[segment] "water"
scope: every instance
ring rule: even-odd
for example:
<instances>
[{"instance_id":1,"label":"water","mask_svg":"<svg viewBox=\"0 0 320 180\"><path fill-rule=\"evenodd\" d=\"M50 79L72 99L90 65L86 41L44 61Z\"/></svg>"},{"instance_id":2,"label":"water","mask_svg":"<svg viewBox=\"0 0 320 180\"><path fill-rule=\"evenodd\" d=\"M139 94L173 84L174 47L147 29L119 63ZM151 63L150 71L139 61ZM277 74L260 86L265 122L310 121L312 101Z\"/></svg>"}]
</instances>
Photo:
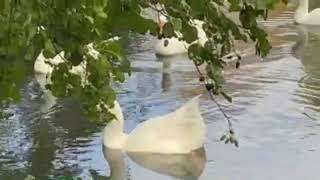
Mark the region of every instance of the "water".
<instances>
[{"instance_id":1,"label":"water","mask_svg":"<svg viewBox=\"0 0 320 180\"><path fill-rule=\"evenodd\" d=\"M285 13L264 23L268 31L272 31L277 45L267 59L242 66L239 70L230 69L225 72L227 81L227 92L234 97L231 105L221 98L217 99L231 117L240 143L240 149L220 142L219 138L227 129L225 120L218 109L209 99L204 89L198 81L197 72L184 55L160 60L154 56L152 49L153 42L145 37L135 37L127 48L135 73L123 84L117 86L119 100L125 115L126 132L130 132L135 126L151 117L169 112L177 108L194 95L205 94L201 99L201 109L206 121L208 132L205 147L192 154L183 156L161 156L154 154L134 154L124 155L116 151L103 149L101 143L101 128L94 126L81 116L77 103L72 100L59 100L47 115L39 112L46 106L34 77L30 76L26 81L25 88L21 90L25 97L20 104L11 108L15 115L7 121L0 122L0 180L20 180L30 174L40 179L47 179L47 176L76 176L89 179L90 173L102 179L150 179L155 180L178 179L198 179L203 180L220 179L231 180L264 179L317 180L320 174L320 142L320 61L318 61L320 44L320 29L293 25L292 20L292 12ZM105 155L110 164L105 159Z\"/></svg>"}]
</instances>

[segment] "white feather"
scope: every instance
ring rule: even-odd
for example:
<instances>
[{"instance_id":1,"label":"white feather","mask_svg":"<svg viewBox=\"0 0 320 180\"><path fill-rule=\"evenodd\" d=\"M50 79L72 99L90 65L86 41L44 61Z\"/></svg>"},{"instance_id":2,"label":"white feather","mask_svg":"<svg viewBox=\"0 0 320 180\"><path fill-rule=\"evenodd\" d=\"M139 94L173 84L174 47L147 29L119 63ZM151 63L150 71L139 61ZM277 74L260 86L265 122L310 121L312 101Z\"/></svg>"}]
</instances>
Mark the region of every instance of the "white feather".
<instances>
[{"instance_id":1,"label":"white feather","mask_svg":"<svg viewBox=\"0 0 320 180\"><path fill-rule=\"evenodd\" d=\"M168 38L157 40L155 47L155 53L158 55L165 56L169 56L174 55L187 53L188 49L188 47L192 44L189 44L183 41L179 41L178 38L172 37L173 38ZM197 43L198 43L204 46L205 42L208 40L204 31L202 27L203 23L203 21L197 20L193 20L192 22L195 27L196 27L198 35L198 40L192 43ZM159 18L160 21L159 24L161 26L167 22L166 16L160 15ZM179 35L177 36L181 36L183 35Z\"/></svg>"},{"instance_id":2,"label":"white feather","mask_svg":"<svg viewBox=\"0 0 320 180\"><path fill-rule=\"evenodd\" d=\"M203 146L205 138L206 129L199 107L199 96L197 96L175 111L166 115L150 119L138 125L131 133L127 135L123 133L123 119L115 120L105 128L104 137L104 145L110 148L116 148L131 152L148 152L166 154L183 154L188 153Z\"/></svg>"},{"instance_id":3,"label":"white feather","mask_svg":"<svg viewBox=\"0 0 320 180\"><path fill-rule=\"evenodd\" d=\"M314 25L320 25L320 8L315 9L310 12L309 11L309 0L299 0L299 4L295 13L294 19L295 17L295 22L299 24Z\"/></svg>"}]
</instances>

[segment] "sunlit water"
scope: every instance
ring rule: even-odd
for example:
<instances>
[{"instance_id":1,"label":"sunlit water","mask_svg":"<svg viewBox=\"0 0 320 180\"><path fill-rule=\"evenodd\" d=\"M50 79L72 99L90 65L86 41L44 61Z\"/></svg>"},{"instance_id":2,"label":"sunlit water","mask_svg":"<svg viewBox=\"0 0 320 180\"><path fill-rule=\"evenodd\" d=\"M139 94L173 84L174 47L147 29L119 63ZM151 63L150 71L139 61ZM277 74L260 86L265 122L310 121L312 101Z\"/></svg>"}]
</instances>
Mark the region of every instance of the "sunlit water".
<instances>
[{"instance_id":1,"label":"sunlit water","mask_svg":"<svg viewBox=\"0 0 320 180\"><path fill-rule=\"evenodd\" d=\"M40 112L45 103L42 97L42 93L33 76L29 77L22 92L24 96L22 103L10 109L15 115L8 120L0 122L0 180L20 180L30 174L40 179L45 179L49 176L75 176L89 179L90 174L101 179L164 180L168 179L233 180L280 180L284 179L297 180L303 179L316 180L320 177L320 60L320 28L298 27L292 23L292 12L285 12L263 24L267 27L279 31L273 35L290 41L276 47L268 57L262 61L242 66L239 70L230 69L225 72L227 81L226 88L235 101L231 104L220 98L219 99L225 110L232 118L234 127L240 144L239 148L219 142L219 138L227 129L225 120L221 113L208 97L205 90L198 81L197 73L185 55L163 59L155 57L152 47L153 42L145 37L134 37L126 48L135 71L124 84L117 86L119 100L125 115L126 132L130 132L135 126L151 117L171 112L193 96L202 93L201 108L208 130L205 147L191 154L182 156L177 155L163 156L155 154L133 154L125 155L117 151L102 149L101 128L95 126L82 117L77 103L72 100L58 100L49 113L44 114Z\"/></svg>"}]
</instances>

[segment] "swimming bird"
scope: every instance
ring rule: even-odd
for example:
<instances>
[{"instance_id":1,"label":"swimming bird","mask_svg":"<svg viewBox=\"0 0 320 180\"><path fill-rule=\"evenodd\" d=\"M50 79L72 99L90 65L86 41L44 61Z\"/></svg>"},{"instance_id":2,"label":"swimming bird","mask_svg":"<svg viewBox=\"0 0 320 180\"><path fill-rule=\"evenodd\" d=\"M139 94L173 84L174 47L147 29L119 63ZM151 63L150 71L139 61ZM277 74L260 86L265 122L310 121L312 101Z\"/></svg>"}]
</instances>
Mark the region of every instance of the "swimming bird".
<instances>
[{"instance_id":1,"label":"swimming bird","mask_svg":"<svg viewBox=\"0 0 320 180\"><path fill-rule=\"evenodd\" d=\"M155 51L156 55L165 56L169 56L174 55L187 53L188 49L188 47L191 45L175 37L170 37L172 38L163 38L159 40L157 40L155 47ZM204 46L205 42L208 40L204 31L202 27L203 23L203 21L197 20L193 20L192 24L194 25L197 30L198 38L197 42ZM158 23L161 30L162 29L165 23L169 22L168 21L166 17L162 15L159 15L158 19ZM178 33L177 32L178 36L182 36L182 35Z\"/></svg>"},{"instance_id":2,"label":"swimming bird","mask_svg":"<svg viewBox=\"0 0 320 180\"><path fill-rule=\"evenodd\" d=\"M44 97L45 103L40 107L40 111L44 113L49 111L49 110L52 106L56 104L56 99L48 89L47 91L46 85L50 83L53 70L53 66L51 65L57 65L66 61L64 58L64 52L62 51L54 57L52 58L48 58L44 57L43 53L41 52L36 59L34 65L35 78L43 92L44 92ZM80 64L76 66L72 66L72 68L68 71L73 74L78 75L81 77L82 83L86 82L85 76L86 72L86 66L87 62L85 60L80 63ZM94 43L91 43L86 46L88 49L88 54L92 56L93 58L98 59L99 55L98 51L94 49L93 44ZM108 41L118 41L120 38L116 36L114 37L107 40Z\"/></svg>"},{"instance_id":3,"label":"swimming bird","mask_svg":"<svg viewBox=\"0 0 320 180\"><path fill-rule=\"evenodd\" d=\"M315 9L310 12L309 11L309 0L299 0L298 2L298 6L295 13L294 18L296 23L300 24L313 25L320 25L320 8Z\"/></svg>"},{"instance_id":4,"label":"swimming bird","mask_svg":"<svg viewBox=\"0 0 320 180\"><path fill-rule=\"evenodd\" d=\"M203 146L205 138L206 128L199 107L199 96L193 98L175 111L165 115L149 119L138 125L131 133L127 134L123 133L124 121L123 116L119 104L115 104L114 110L117 120L112 121L105 127L103 137L104 145L111 149L120 149L129 152L147 152L165 154L185 154L190 152Z\"/></svg>"}]
</instances>

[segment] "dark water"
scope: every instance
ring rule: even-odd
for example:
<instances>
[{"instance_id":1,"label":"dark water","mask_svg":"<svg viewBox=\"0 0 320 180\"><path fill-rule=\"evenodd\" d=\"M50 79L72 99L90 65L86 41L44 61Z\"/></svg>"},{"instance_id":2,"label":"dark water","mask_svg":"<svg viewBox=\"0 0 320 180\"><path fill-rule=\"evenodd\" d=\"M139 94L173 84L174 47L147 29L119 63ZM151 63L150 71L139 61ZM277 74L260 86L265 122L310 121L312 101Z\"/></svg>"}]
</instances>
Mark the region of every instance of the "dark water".
<instances>
[{"instance_id":1,"label":"dark water","mask_svg":"<svg viewBox=\"0 0 320 180\"><path fill-rule=\"evenodd\" d=\"M49 176L78 176L88 180L91 173L97 176L110 176L109 179L129 179L138 180L145 179L160 180L171 179L234 180L263 179L270 180L283 179L298 180L302 179L317 180L320 175L320 102L320 28L296 26L292 23L292 12L285 12L280 16L263 24L267 27L282 29L272 35L289 41L276 47L267 59L260 62L243 66L238 70L226 70L227 90L233 97L234 103L230 104L221 99L219 101L233 120L235 130L240 141L240 149L217 141L227 128L225 120L214 104L204 95L201 100L201 109L206 120L208 131L205 147L192 154L183 156L164 156L145 154L134 154L124 155L118 152L102 149L101 140L101 129L91 124L81 116L77 103L71 100L58 100L48 114L41 113L45 104L41 91L34 77L29 77L23 90L24 97L23 102L11 108L15 115L7 121L0 122L0 180L20 180L30 174L40 179L45 179ZM130 132L137 124L151 117L169 112L175 109L192 96L206 92L198 81L197 74L192 65L184 55L165 59L158 59L153 55L152 42L144 37L135 37L127 49L134 68L136 72L123 84L117 86L119 100L125 115L126 132ZM110 165L104 158L105 153Z\"/></svg>"}]
</instances>

